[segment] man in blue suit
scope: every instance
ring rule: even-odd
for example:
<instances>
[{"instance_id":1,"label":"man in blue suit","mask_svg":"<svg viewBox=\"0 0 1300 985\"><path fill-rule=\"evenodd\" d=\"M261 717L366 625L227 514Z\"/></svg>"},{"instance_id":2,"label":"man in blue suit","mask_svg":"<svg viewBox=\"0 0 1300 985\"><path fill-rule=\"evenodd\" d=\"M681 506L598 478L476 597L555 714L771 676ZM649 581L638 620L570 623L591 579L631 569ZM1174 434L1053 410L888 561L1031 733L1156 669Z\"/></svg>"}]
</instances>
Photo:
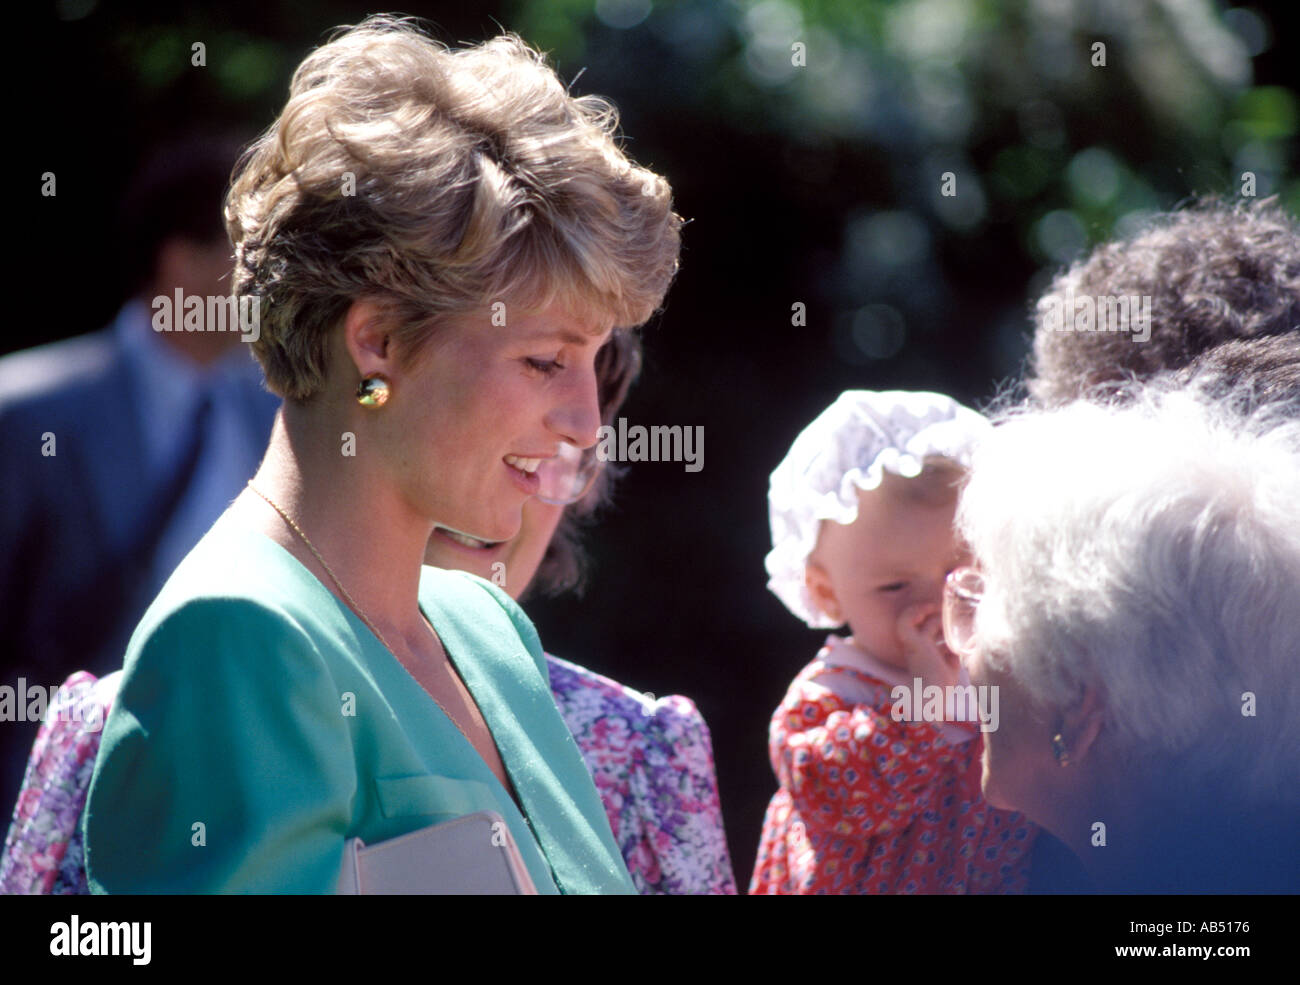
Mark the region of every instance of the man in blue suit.
<instances>
[{"instance_id":1,"label":"man in blue suit","mask_svg":"<svg viewBox=\"0 0 1300 985\"><path fill-rule=\"evenodd\" d=\"M253 474L265 447L278 401L261 387L261 372L240 334L232 331L161 331L160 310L176 297L218 298L228 294L231 253L221 221L221 201L236 154L229 140L206 138L163 147L137 178L125 202L127 247L139 262L130 297L107 329L0 358L0 566L0 684L15 689L15 721L0 724L0 802L10 811L37 723L26 721L27 689L55 687L76 669L102 674L119 667L134 626L171 572ZM170 327L182 328L179 310Z\"/></svg>"}]
</instances>

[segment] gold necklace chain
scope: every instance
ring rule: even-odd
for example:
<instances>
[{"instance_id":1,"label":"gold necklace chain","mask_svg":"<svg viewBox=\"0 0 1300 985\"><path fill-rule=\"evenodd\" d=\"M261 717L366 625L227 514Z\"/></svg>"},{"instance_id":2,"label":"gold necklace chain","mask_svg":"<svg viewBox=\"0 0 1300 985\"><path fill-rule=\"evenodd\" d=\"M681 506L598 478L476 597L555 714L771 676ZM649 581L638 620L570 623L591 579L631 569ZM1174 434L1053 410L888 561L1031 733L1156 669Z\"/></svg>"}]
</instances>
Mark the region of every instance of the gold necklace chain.
<instances>
[{"instance_id":1,"label":"gold necklace chain","mask_svg":"<svg viewBox=\"0 0 1300 985\"><path fill-rule=\"evenodd\" d=\"M349 605L412 679L418 685L433 699L443 713L474 747L474 744L468 734L459 722L433 693L423 686L390 645L380 631L346 589L320 553L297 523L274 500L257 488L250 479L246 486L270 505L298 536L315 557Z\"/></svg>"}]
</instances>

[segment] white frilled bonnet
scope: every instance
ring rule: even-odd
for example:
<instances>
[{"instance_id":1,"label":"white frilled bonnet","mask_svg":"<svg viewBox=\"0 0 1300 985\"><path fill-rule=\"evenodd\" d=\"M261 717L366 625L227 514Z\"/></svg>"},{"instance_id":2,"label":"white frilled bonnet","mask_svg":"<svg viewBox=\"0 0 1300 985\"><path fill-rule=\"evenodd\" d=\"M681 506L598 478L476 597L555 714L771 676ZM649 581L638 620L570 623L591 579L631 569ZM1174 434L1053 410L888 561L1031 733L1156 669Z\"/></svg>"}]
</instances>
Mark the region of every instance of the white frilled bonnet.
<instances>
[{"instance_id":1,"label":"white frilled bonnet","mask_svg":"<svg viewBox=\"0 0 1300 985\"><path fill-rule=\"evenodd\" d=\"M805 567L824 519L850 525L858 516L858 491L879 487L885 470L907 478L919 475L927 458L942 457L968 467L975 443L991 426L983 416L944 395L928 392L847 390L799 434L785 458L770 475L769 508L773 547L765 560L769 589L797 616L813 628L832 628L838 625L817 608L805 584Z\"/></svg>"}]
</instances>

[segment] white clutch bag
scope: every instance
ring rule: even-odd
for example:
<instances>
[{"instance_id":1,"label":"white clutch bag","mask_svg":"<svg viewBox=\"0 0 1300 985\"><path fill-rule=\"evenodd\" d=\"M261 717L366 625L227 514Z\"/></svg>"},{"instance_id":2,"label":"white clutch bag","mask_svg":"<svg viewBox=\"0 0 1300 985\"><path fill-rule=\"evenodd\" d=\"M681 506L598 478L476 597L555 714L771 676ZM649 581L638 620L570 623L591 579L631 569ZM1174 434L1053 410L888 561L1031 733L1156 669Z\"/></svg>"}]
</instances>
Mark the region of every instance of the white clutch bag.
<instances>
[{"instance_id":1,"label":"white clutch bag","mask_svg":"<svg viewBox=\"0 0 1300 985\"><path fill-rule=\"evenodd\" d=\"M356 837L346 844L343 866L336 894L444 895L533 895L538 894L503 817L493 811L482 811L409 833L369 847Z\"/></svg>"}]
</instances>

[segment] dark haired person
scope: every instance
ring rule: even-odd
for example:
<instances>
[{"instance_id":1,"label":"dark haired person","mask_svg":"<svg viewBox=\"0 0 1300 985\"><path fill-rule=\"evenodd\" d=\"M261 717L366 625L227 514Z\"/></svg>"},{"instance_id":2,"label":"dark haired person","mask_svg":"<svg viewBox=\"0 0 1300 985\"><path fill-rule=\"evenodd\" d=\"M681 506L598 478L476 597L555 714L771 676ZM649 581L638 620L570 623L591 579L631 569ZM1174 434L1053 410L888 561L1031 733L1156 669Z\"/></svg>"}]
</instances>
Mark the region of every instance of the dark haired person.
<instances>
[{"instance_id":1,"label":"dark haired person","mask_svg":"<svg viewBox=\"0 0 1300 985\"><path fill-rule=\"evenodd\" d=\"M1300 418L1300 331L1260 339L1231 341L1204 352L1185 368L1170 376L1171 383L1198 387L1209 396L1231 403L1241 412L1249 415L1261 410L1270 410L1271 414L1262 415L1259 422L1267 424L1277 415Z\"/></svg>"},{"instance_id":2,"label":"dark haired person","mask_svg":"<svg viewBox=\"0 0 1300 985\"><path fill-rule=\"evenodd\" d=\"M1030 373L1026 381L1031 399L1043 406L1058 406L1080 396L1113 390L1128 379L1148 379L1164 370L1180 370L1206 351L1233 340L1245 341L1300 331L1300 224L1274 200L1235 205L1210 200L1158 217L1134 236L1105 243L1056 276L1037 304ZM1144 315L1148 324L1135 323Z\"/></svg>"}]
</instances>

